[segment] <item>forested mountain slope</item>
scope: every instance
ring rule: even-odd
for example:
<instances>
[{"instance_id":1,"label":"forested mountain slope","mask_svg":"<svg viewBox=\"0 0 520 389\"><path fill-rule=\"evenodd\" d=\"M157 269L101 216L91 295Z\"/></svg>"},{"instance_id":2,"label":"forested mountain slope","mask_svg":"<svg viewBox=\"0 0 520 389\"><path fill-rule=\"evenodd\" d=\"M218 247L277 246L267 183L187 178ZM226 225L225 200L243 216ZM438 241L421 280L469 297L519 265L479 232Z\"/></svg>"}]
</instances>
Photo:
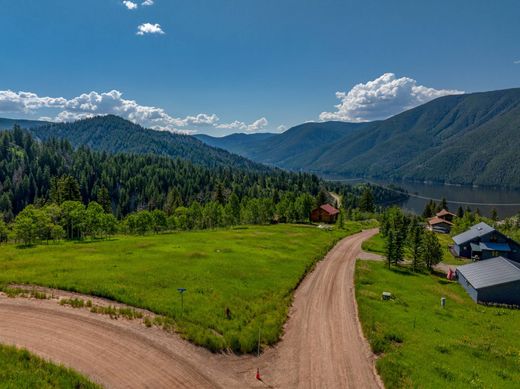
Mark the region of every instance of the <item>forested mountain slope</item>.
<instances>
[{"instance_id":1,"label":"forested mountain slope","mask_svg":"<svg viewBox=\"0 0 520 389\"><path fill-rule=\"evenodd\" d=\"M245 134L241 133L236 133L222 137L214 137L203 134L195 135L195 137L210 146L220 148L239 155L247 157L248 153L252 148L256 148L258 144L276 135L272 133Z\"/></svg>"},{"instance_id":2,"label":"forested mountain slope","mask_svg":"<svg viewBox=\"0 0 520 389\"><path fill-rule=\"evenodd\" d=\"M191 136L176 134L164 131L156 131L144 128L129 121L113 115L106 115L69 123L54 123L30 129L34 136L42 140L57 138L67 139L74 147L87 146L91 149L113 153L121 152L139 154L145 154L149 153L188 160L194 163L208 167L229 167L242 168L259 171L266 171L266 167L229 152L209 146Z\"/></svg>"},{"instance_id":3,"label":"forested mountain slope","mask_svg":"<svg viewBox=\"0 0 520 389\"><path fill-rule=\"evenodd\" d=\"M265 141L252 145L245 155L254 160L290 169L345 176L421 180L459 184L520 187L520 96L520 88L504 90L442 97L385 120L361 124L341 123L316 123L295 127L287 131L294 142L287 146L284 139L286 133L274 136Z\"/></svg>"},{"instance_id":4,"label":"forested mountain slope","mask_svg":"<svg viewBox=\"0 0 520 389\"><path fill-rule=\"evenodd\" d=\"M320 156L324 150L349 133L366 125L361 123L327 122L319 123L311 122L296 126L280 134L235 134L218 138L202 135L196 136L209 145L215 146L260 162L297 170L305 168L312 161Z\"/></svg>"},{"instance_id":5,"label":"forested mountain slope","mask_svg":"<svg viewBox=\"0 0 520 389\"><path fill-rule=\"evenodd\" d=\"M43 205L50 202L58 190L66 196L70 193L77 193L77 200L81 200L86 204L94 200L109 206L118 218L137 210L170 209L191 205L195 202L202 204L212 201L225 204L233 197L242 202L252 199L271 199L273 205L282 202L290 213L297 202L297 196L305 194L312 198L327 189L343 195L344 204L352 208L358 207L361 198L367 191L367 186L354 186L325 182L315 175L306 173L293 173L274 168L263 171L236 168L231 166L205 167L186 160L151 154L144 155L125 153L112 154L105 152L94 151L85 146L75 148L66 140L51 139L43 142L34 139L31 134L17 127L11 131L0 131L0 215L9 221L29 204ZM370 186L370 196L376 204L387 203L402 197L393 192L377 186Z\"/></svg>"},{"instance_id":6,"label":"forested mountain slope","mask_svg":"<svg viewBox=\"0 0 520 389\"><path fill-rule=\"evenodd\" d=\"M0 132L0 212L9 220L30 203L42 204L49 200L54 178L71 177L78 182L82 200L86 203L98 199L101 189L107 190L112 202L112 208L118 217L140 209L163 209L168 195L173 192L177 206L188 205L194 201L202 203L215 199L225 201L233 192L240 198L278 197L287 192L295 194L306 193L315 196L325 184L315 175L291 173L278 169L269 169L265 171L257 171L246 169L237 169L230 166L206 167L195 164L189 161L151 154L141 155L124 153L112 154L91 150L84 146L74 149L68 141L54 139L42 142L34 140L28 132L18 129Z\"/></svg>"},{"instance_id":7,"label":"forested mountain slope","mask_svg":"<svg viewBox=\"0 0 520 389\"><path fill-rule=\"evenodd\" d=\"M497 185L520 187L520 156L518 152L520 145L520 89L509 90L443 97L383 121L371 124L358 133L348 135L324 153L309 166L309 170L339 173L354 176L365 175L373 177L388 177L464 184Z\"/></svg>"}]
</instances>

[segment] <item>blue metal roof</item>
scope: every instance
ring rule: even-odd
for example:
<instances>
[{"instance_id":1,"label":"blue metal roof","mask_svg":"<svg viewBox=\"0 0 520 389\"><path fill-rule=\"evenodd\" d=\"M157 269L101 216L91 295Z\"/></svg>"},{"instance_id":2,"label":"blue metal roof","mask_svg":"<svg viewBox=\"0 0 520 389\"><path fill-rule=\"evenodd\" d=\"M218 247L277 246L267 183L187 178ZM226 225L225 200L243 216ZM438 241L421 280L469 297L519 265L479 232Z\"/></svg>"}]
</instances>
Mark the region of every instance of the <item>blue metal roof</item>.
<instances>
[{"instance_id":1,"label":"blue metal roof","mask_svg":"<svg viewBox=\"0 0 520 389\"><path fill-rule=\"evenodd\" d=\"M506 243L483 242L480 242L480 247L482 250L486 250L504 252L509 252L511 251L510 246Z\"/></svg>"},{"instance_id":2,"label":"blue metal roof","mask_svg":"<svg viewBox=\"0 0 520 389\"><path fill-rule=\"evenodd\" d=\"M480 261L466 265L461 266L457 268L457 272L463 275L466 280L476 289L480 289L496 285L499 285L516 281L520 281L520 265L503 257L498 257Z\"/></svg>"},{"instance_id":3,"label":"blue metal roof","mask_svg":"<svg viewBox=\"0 0 520 389\"><path fill-rule=\"evenodd\" d=\"M458 245L465 243L474 239L485 235L491 232L495 231L495 229L487 224L482 222L473 226L468 230L458 235L453 237L453 241Z\"/></svg>"}]
</instances>

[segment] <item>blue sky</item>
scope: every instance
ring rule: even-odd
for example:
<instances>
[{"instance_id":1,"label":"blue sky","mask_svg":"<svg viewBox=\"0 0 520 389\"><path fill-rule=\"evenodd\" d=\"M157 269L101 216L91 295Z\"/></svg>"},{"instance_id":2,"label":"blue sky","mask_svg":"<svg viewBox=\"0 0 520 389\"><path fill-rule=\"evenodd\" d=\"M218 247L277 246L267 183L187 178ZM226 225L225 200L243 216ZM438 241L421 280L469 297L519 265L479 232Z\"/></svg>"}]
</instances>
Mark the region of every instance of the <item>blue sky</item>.
<instances>
[{"instance_id":1,"label":"blue sky","mask_svg":"<svg viewBox=\"0 0 520 389\"><path fill-rule=\"evenodd\" d=\"M1 0L0 116L71 120L95 114L116 113L147 126L162 129L219 135L234 132L277 131L308 120L335 120L358 121L382 118L445 94L520 87L520 3L514 0L497 2L468 0L433 1L261 0L156 0L150 5L143 5L143 0L133 0L130 9L120 0Z\"/></svg>"}]
</instances>

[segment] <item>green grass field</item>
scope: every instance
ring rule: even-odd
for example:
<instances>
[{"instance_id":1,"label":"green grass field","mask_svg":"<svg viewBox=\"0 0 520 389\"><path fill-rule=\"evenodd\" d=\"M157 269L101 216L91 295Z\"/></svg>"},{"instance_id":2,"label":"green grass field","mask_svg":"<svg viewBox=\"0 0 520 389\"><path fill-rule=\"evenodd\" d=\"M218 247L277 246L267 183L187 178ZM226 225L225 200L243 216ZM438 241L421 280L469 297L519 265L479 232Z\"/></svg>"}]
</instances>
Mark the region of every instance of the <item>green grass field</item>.
<instances>
[{"instance_id":1,"label":"green grass field","mask_svg":"<svg viewBox=\"0 0 520 389\"><path fill-rule=\"evenodd\" d=\"M384 239L382 238L381 234L377 234L362 243L362 249L366 251L384 255L386 254L385 243Z\"/></svg>"},{"instance_id":2,"label":"green grass field","mask_svg":"<svg viewBox=\"0 0 520 389\"><path fill-rule=\"evenodd\" d=\"M463 265L470 262L468 260L460 259L454 257L451 253L448 246L453 243L453 242L450 236L446 234L436 234L442 247L443 253L443 262L450 265ZM385 256L385 242L381 235L377 234L370 239L364 242L362 246L363 250L380 254ZM405 252L405 256L408 258L409 256L407 252Z\"/></svg>"},{"instance_id":3,"label":"green grass field","mask_svg":"<svg viewBox=\"0 0 520 389\"><path fill-rule=\"evenodd\" d=\"M90 382L85 378L71 370L64 367L55 365L33 355L26 350L0 345L0 388L5 389L35 388L46 389L62 388L64 389L73 388L80 389L99 388L98 386Z\"/></svg>"},{"instance_id":4,"label":"green grass field","mask_svg":"<svg viewBox=\"0 0 520 389\"><path fill-rule=\"evenodd\" d=\"M358 261L356 271L356 294L363 329L374 351L381 356L377 361L377 368L387 388L507 388L520 387L520 310L480 306L474 303L459 284L431 275L413 274L405 269L395 268L389 271L383 263ZM390 291L395 298L389 301L382 301L380 297L383 291ZM439 299L443 296L447 298L446 308L441 308Z\"/></svg>"},{"instance_id":5,"label":"green grass field","mask_svg":"<svg viewBox=\"0 0 520 389\"><path fill-rule=\"evenodd\" d=\"M0 284L17 283L35 284L100 296L165 315L176 320L176 329L188 340L213 350L231 349L238 352L255 351L259 328L262 330L262 344L273 344L280 338L294 290L308 270L328 251L340 237L361 231L361 223L350 222L343 231L324 231L312 226L283 225L246 227L208 231L185 232L141 237L122 236L110 241L42 245L31 248L21 248L11 245L1 246L0 271ZM184 311L181 310L181 298L176 288L187 288L184 298ZM231 319L226 318L226 307L231 310Z\"/></svg>"}]
</instances>

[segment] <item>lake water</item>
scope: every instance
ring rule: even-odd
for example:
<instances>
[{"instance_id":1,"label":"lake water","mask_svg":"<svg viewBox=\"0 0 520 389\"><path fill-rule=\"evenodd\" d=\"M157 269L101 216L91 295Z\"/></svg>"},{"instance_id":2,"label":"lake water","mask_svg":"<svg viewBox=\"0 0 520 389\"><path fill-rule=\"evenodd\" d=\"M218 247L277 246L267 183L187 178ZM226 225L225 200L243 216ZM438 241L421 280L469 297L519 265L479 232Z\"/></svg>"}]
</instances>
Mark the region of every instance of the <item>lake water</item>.
<instances>
[{"instance_id":1,"label":"lake water","mask_svg":"<svg viewBox=\"0 0 520 389\"><path fill-rule=\"evenodd\" d=\"M474 211L478 208L483 216L490 216L493 208L497 210L499 218L503 218L515 215L520 211L520 190L501 189L484 187L458 186L454 186L438 184L422 183L400 181L395 182L376 180L364 180L372 183L386 186L391 184L404 189L410 194L410 197L400 205L404 209L418 214L422 213L427 202L431 199L438 202L443 198L447 198L449 209L455 213L459 206L468 207ZM341 180L341 181L354 183L364 181L362 180Z\"/></svg>"}]
</instances>

